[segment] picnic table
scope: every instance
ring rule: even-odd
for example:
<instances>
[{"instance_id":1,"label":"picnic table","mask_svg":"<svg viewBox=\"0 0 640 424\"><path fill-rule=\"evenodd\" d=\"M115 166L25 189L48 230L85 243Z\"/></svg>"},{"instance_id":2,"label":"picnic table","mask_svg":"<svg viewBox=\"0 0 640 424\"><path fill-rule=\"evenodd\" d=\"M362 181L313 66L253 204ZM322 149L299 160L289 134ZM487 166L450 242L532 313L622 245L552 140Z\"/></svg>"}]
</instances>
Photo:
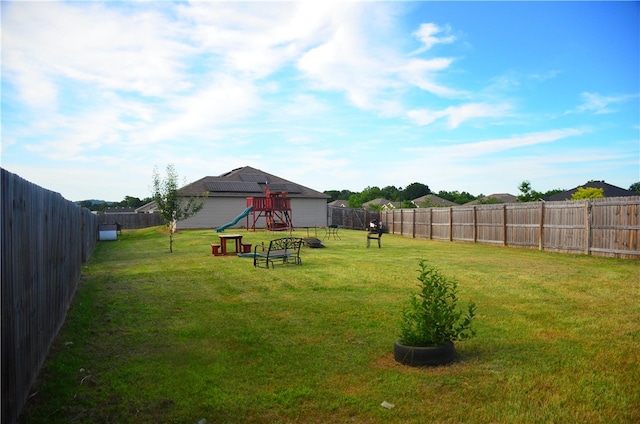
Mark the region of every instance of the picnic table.
<instances>
[{"instance_id":1,"label":"picnic table","mask_svg":"<svg viewBox=\"0 0 640 424\"><path fill-rule=\"evenodd\" d=\"M236 254L242 252L242 235L238 234L219 234L220 243L221 247L221 255L228 255L227 244L227 240L231 240L235 241L235 252L231 252Z\"/></svg>"}]
</instances>

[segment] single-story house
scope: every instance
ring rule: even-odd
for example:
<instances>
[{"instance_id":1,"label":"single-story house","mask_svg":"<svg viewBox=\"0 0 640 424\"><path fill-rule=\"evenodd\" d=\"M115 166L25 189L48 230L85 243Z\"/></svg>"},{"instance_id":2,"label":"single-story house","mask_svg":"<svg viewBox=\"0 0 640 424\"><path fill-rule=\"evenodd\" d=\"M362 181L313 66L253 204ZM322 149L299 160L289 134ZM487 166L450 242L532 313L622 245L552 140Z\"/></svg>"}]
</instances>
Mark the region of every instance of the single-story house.
<instances>
[{"instance_id":1,"label":"single-story house","mask_svg":"<svg viewBox=\"0 0 640 424\"><path fill-rule=\"evenodd\" d=\"M156 213L158 212L157 207L157 205L155 201L151 201L151 202L139 207L134 211L137 213Z\"/></svg>"},{"instance_id":2,"label":"single-story house","mask_svg":"<svg viewBox=\"0 0 640 424\"><path fill-rule=\"evenodd\" d=\"M266 197L267 187L272 193L284 193L290 200L291 207L290 216L294 228L321 226L327 226L327 200L330 196L312 189L255 168L244 166L218 176L208 176L184 186L178 190L178 195L187 197L207 195L203 208L195 215L178 223L178 228L187 229L193 229L216 228L233 221L247 209L247 197ZM253 217L250 211L247 217L243 217L232 227L241 228L246 227L248 218L250 228L253 223ZM256 228L266 228L266 219L262 217L256 221ZM256 213L255 218L260 214Z\"/></svg>"},{"instance_id":3,"label":"single-story house","mask_svg":"<svg viewBox=\"0 0 640 424\"><path fill-rule=\"evenodd\" d=\"M497 204L506 203L517 203L517 196L507 193L495 193L497 194L492 194L470 202L466 203L465 202L465 206L470 205L476 205L486 203L499 203Z\"/></svg>"},{"instance_id":4,"label":"single-story house","mask_svg":"<svg viewBox=\"0 0 640 424\"><path fill-rule=\"evenodd\" d=\"M392 202L386 199L382 198L377 198L362 204L362 209L372 209L372 207L379 207L384 210L394 209L401 208L403 202Z\"/></svg>"},{"instance_id":5,"label":"single-story house","mask_svg":"<svg viewBox=\"0 0 640 424\"><path fill-rule=\"evenodd\" d=\"M338 199L328 203L328 206L339 207L347 208L348 206L348 201L346 200L342 200Z\"/></svg>"},{"instance_id":6,"label":"single-story house","mask_svg":"<svg viewBox=\"0 0 640 424\"><path fill-rule=\"evenodd\" d=\"M571 200L573 194L578 191L578 188L598 188L603 189L603 193L604 197L619 197L638 196L638 193L633 191L628 190L609 184L604 181L590 181L590 182L575 188L546 197L544 200L549 201L562 201Z\"/></svg>"},{"instance_id":7,"label":"single-story house","mask_svg":"<svg viewBox=\"0 0 640 424\"><path fill-rule=\"evenodd\" d=\"M428 194L430 195L425 195L415 199L411 202L418 208L446 207L459 206L457 203L442 198L432 194Z\"/></svg>"},{"instance_id":8,"label":"single-story house","mask_svg":"<svg viewBox=\"0 0 640 424\"><path fill-rule=\"evenodd\" d=\"M135 213L136 209L133 207L107 207L104 212L106 214L124 214Z\"/></svg>"}]
</instances>

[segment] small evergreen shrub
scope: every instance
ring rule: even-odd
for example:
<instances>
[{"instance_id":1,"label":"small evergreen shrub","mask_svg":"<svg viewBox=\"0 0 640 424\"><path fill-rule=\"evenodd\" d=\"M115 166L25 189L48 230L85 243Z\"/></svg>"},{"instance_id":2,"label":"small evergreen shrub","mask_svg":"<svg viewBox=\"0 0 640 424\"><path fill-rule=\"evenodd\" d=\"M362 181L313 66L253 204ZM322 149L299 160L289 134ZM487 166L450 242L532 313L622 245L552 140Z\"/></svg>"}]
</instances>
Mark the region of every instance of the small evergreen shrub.
<instances>
[{"instance_id":1,"label":"small evergreen shrub","mask_svg":"<svg viewBox=\"0 0 640 424\"><path fill-rule=\"evenodd\" d=\"M434 267L421 260L418 279L420 290L417 294L411 296L409 306L404 309L402 315L400 343L406 346L440 346L448 342L469 339L475 335L475 331L472 327L472 322L475 316L476 305L470 301L465 314L458 306L457 291L457 282L446 278Z\"/></svg>"}]
</instances>

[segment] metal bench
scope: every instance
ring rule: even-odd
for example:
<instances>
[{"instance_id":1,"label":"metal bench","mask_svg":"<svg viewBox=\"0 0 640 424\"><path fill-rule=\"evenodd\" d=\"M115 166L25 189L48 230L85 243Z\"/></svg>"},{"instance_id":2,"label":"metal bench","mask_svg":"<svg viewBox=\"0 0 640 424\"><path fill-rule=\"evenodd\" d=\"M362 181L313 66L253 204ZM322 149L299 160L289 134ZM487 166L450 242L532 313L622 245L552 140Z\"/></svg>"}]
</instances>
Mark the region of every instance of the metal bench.
<instances>
[{"instance_id":1,"label":"metal bench","mask_svg":"<svg viewBox=\"0 0 640 424\"><path fill-rule=\"evenodd\" d=\"M256 245L254 249L254 267L269 268L269 264L273 269L276 263L283 264L291 264L300 265L302 262L299 254L300 252L300 248L303 242L303 238L285 237L271 240L267 249L265 250L264 246L260 246Z\"/></svg>"},{"instance_id":2,"label":"metal bench","mask_svg":"<svg viewBox=\"0 0 640 424\"><path fill-rule=\"evenodd\" d=\"M367 248L370 248L370 240L377 240L378 246L381 249L381 238L384 231L382 224L377 219L373 219L370 223L367 229Z\"/></svg>"}]
</instances>

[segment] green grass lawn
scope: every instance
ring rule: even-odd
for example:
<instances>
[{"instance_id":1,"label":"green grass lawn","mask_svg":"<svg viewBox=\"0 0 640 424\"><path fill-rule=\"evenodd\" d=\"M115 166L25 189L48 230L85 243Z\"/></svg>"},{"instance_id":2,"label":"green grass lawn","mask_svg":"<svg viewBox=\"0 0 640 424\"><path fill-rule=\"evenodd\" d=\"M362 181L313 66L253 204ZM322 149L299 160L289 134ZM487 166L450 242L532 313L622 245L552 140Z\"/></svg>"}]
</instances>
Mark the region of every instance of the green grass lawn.
<instances>
[{"instance_id":1,"label":"green grass lawn","mask_svg":"<svg viewBox=\"0 0 640 424\"><path fill-rule=\"evenodd\" d=\"M183 231L175 236L174 253L168 253L168 235L158 228L124 232L118 241L100 243L83 270L83 279L65 324L21 418L22 423L195 423L202 418L214 423L640 423L640 262L544 252L534 250L411 239L395 235L383 235L381 248L366 248L365 232L341 231L342 240L324 240L324 249L302 248L302 266L280 266L273 269L255 269L250 258L212 256L209 244L218 241L214 231ZM393 361L393 344L398 339L401 311L417 288L418 260L425 259L458 283L461 306L472 300L477 304L476 338L456 344L458 359L453 365L436 368L410 368ZM283 234L240 231L248 243L259 244ZM383 400L395 405L391 410L380 406ZM293 235L307 237L307 230L298 230Z\"/></svg>"}]
</instances>

